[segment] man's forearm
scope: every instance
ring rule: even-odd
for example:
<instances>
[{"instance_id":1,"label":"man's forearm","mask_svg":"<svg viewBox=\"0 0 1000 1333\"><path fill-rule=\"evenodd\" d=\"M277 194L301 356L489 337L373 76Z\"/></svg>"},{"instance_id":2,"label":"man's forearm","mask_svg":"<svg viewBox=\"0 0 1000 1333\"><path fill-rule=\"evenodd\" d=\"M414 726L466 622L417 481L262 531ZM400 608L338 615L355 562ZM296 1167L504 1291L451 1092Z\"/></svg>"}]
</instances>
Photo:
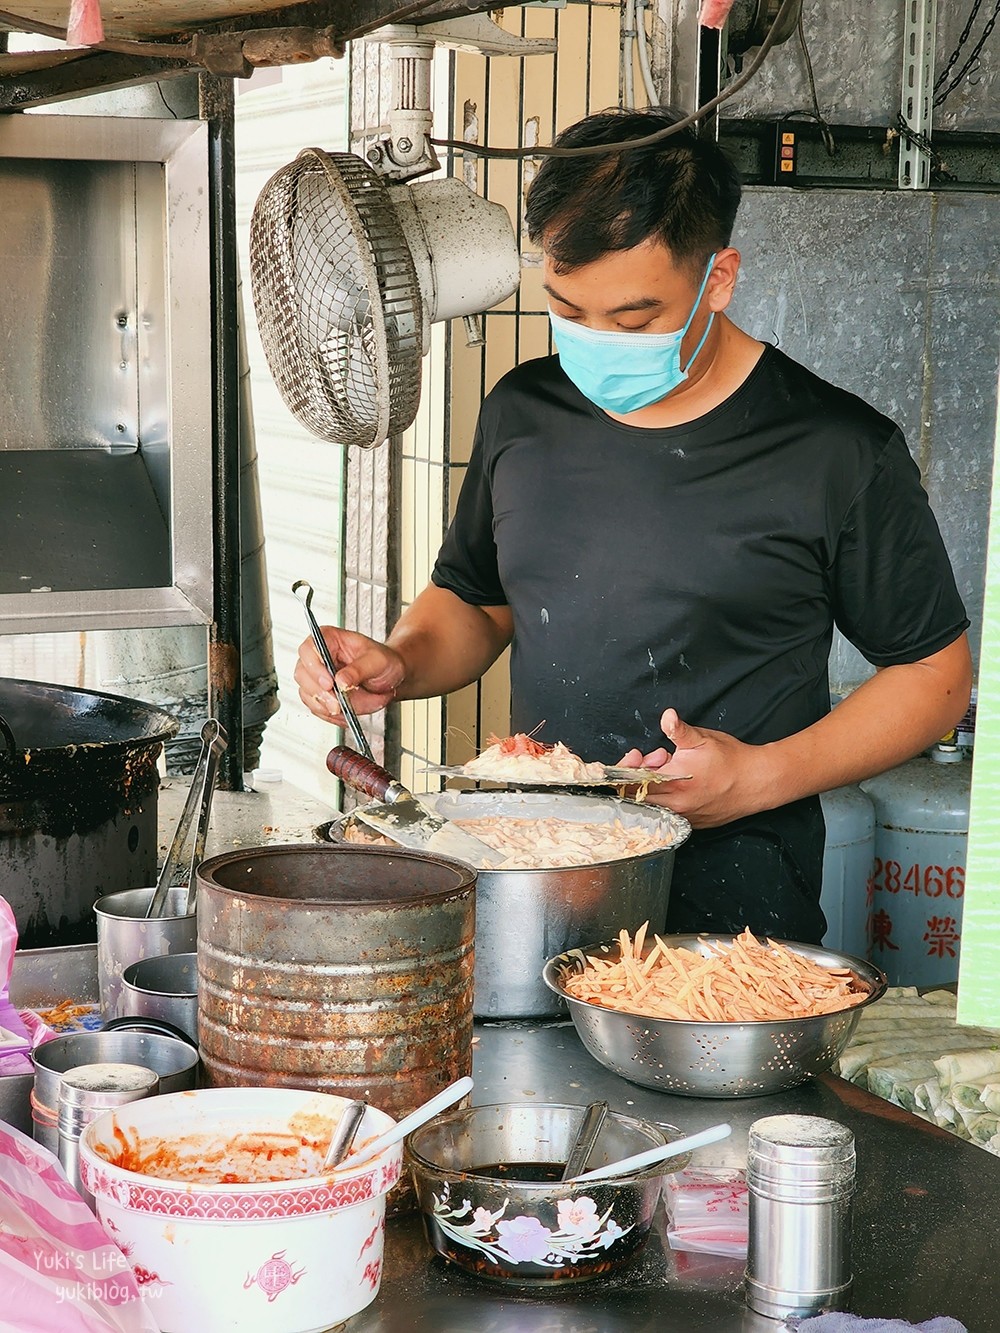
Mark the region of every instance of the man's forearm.
<instances>
[{"instance_id":1,"label":"man's forearm","mask_svg":"<svg viewBox=\"0 0 1000 1333\"><path fill-rule=\"evenodd\" d=\"M424 698L447 694L478 679L500 655L512 638L512 619L508 607L483 608L466 603L449 591L430 584L415 600L400 618L387 640L388 645L401 657L405 665L405 676L395 695L401 699Z\"/></svg>"},{"instance_id":2,"label":"man's forearm","mask_svg":"<svg viewBox=\"0 0 1000 1333\"><path fill-rule=\"evenodd\" d=\"M967 640L964 634L956 643L920 662L884 668L853 692L826 717L800 733L761 748L761 775L765 801L759 808L769 808L817 792L860 781L903 762L945 735L960 719L967 707L972 676Z\"/></svg>"}]
</instances>

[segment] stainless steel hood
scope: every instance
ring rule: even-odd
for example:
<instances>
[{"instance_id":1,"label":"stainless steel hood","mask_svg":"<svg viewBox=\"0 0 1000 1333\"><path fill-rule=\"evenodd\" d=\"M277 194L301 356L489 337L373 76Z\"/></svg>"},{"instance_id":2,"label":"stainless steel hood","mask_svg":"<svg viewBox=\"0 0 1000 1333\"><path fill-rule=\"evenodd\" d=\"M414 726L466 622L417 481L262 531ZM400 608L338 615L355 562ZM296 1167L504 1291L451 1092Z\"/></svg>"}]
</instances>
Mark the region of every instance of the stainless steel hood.
<instances>
[{"instance_id":1,"label":"stainless steel hood","mask_svg":"<svg viewBox=\"0 0 1000 1333\"><path fill-rule=\"evenodd\" d=\"M0 332L0 629L10 634L53 629L208 623L212 617L211 445L212 433L206 127L202 122L36 116L0 117L0 194L4 201L0 246L0 284L7 310L18 313Z\"/></svg>"}]
</instances>

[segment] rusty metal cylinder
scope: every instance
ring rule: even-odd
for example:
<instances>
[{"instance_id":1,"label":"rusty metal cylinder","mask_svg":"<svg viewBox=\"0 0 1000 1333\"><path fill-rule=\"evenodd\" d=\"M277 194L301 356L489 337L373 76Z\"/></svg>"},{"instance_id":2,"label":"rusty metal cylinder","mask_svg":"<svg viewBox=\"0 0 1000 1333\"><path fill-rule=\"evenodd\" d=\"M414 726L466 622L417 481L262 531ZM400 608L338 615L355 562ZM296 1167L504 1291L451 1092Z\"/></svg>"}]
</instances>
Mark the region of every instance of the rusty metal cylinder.
<instances>
[{"instance_id":1,"label":"rusty metal cylinder","mask_svg":"<svg viewBox=\"0 0 1000 1333\"><path fill-rule=\"evenodd\" d=\"M415 1108L440 1088L471 1072L472 1056L476 871L435 855L386 848L292 845L246 849L205 860L198 872L199 1042L206 1081L215 1086L263 1085L305 1088L364 1100L397 1118Z\"/></svg>"}]
</instances>

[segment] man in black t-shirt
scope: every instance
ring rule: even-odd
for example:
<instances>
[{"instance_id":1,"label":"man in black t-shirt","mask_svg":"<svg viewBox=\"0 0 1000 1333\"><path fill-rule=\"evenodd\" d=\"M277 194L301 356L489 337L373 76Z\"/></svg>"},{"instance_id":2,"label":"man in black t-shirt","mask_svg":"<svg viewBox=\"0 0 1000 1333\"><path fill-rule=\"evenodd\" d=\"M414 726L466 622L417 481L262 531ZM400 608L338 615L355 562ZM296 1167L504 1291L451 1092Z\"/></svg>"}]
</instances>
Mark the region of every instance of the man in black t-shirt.
<instances>
[{"instance_id":1,"label":"man in black t-shirt","mask_svg":"<svg viewBox=\"0 0 1000 1333\"><path fill-rule=\"evenodd\" d=\"M740 193L736 174L715 144L674 128L674 115L658 110L593 116L561 135L558 145L584 149L661 133L648 147L547 158L529 190L526 223L541 247L557 355L520 365L499 383L483 404L468 473L429 586L406 612L384 646L346 630L324 630L359 711L373 711L391 699L446 693L475 679L511 644L512 728L563 741L588 760L664 766L691 776L650 795L688 817L696 830L676 856L668 929L741 930L817 942L825 929L819 903L824 833L817 793L880 772L920 751L957 723L968 702L971 674L965 613L915 465L897 428L875 410L742 332L725 317L740 263L729 241ZM835 623L878 670L831 714L826 666ZM303 700L317 715L339 722L330 682L308 640L295 673Z\"/></svg>"}]
</instances>

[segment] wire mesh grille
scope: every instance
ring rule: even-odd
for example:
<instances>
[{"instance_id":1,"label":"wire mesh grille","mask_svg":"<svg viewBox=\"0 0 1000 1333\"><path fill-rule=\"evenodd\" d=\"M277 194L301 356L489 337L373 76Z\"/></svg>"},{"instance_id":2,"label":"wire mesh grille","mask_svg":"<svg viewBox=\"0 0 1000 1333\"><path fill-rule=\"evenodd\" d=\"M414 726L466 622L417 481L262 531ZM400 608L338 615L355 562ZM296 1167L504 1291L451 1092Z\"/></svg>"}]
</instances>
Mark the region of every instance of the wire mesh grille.
<instances>
[{"instance_id":1,"label":"wire mesh grille","mask_svg":"<svg viewBox=\"0 0 1000 1333\"><path fill-rule=\"evenodd\" d=\"M299 422L320 439L369 448L408 428L416 413L420 394L421 298L412 258L384 181L358 156L307 148L268 181L255 204L250 231L251 282L261 340L270 371L286 405Z\"/></svg>"}]
</instances>

